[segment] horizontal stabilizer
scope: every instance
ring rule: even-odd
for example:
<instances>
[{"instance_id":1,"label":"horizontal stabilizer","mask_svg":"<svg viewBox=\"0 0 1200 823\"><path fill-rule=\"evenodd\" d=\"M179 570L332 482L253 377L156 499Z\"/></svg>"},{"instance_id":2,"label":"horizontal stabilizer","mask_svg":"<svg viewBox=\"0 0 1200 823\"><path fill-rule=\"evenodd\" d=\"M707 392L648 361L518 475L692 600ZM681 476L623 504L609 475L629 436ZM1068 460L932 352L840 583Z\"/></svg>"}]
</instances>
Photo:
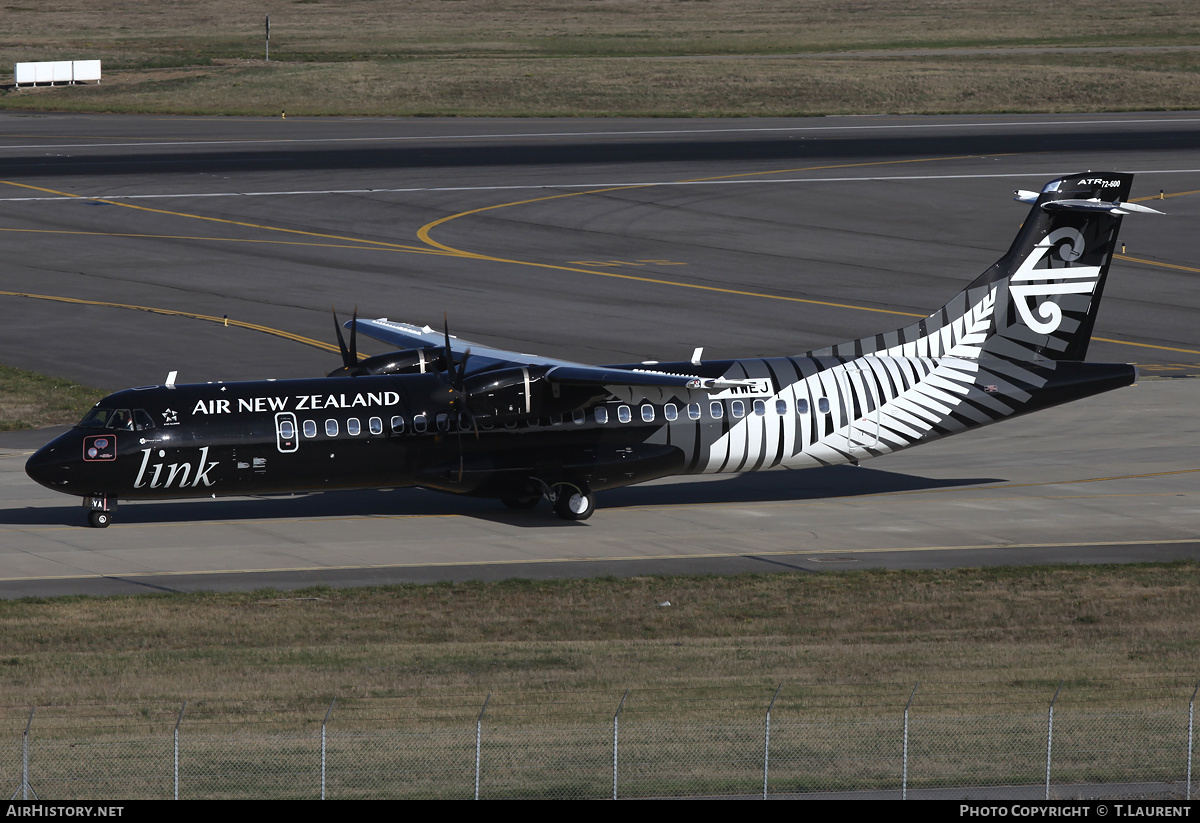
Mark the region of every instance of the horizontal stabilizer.
<instances>
[{"instance_id":1,"label":"horizontal stabilizer","mask_svg":"<svg viewBox=\"0 0 1200 823\"><path fill-rule=\"evenodd\" d=\"M1050 201L1042 204L1042 208L1049 212L1064 210L1105 212L1119 215L1139 213L1163 214L1163 212L1144 206L1116 201L1102 201L1098 199L1068 199L1066 200Z\"/></svg>"}]
</instances>

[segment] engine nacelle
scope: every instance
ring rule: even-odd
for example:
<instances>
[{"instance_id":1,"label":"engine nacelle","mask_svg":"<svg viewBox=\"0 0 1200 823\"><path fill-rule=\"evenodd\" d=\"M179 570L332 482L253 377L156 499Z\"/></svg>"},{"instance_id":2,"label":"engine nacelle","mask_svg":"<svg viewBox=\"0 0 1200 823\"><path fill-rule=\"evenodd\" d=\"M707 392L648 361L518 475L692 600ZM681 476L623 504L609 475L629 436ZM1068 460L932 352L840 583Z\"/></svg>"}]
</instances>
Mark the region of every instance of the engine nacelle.
<instances>
[{"instance_id":1,"label":"engine nacelle","mask_svg":"<svg viewBox=\"0 0 1200 823\"><path fill-rule=\"evenodd\" d=\"M544 376L548 368L544 366L531 367L515 367L486 372L468 377L464 382L464 391L472 413L482 416L540 416L545 405L544 400L547 390Z\"/></svg>"},{"instance_id":2,"label":"engine nacelle","mask_svg":"<svg viewBox=\"0 0 1200 823\"><path fill-rule=\"evenodd\" d=\"M422 373L443 371L445 367L445 356L442 350L434 348L422 348L392 352L368 357L351 367L342 367L331 372L327 376L351 376Z\"/></svg>"},{"instance_id":3,"label":"engine nacelle","mask_svg":"<svg viewBox=\"0 0 1200 823\"><path fill-rule=\"evenodd\" d=\"M585 407L607 396L607 392L601 387L593 385L561 385L545 377L552 366L535 366L506 368L475 374L464 381L463 391L472 414L477 416L505 418L518 417L544 417L548 415L564 415Z\"/></svg>"}]
</instances>

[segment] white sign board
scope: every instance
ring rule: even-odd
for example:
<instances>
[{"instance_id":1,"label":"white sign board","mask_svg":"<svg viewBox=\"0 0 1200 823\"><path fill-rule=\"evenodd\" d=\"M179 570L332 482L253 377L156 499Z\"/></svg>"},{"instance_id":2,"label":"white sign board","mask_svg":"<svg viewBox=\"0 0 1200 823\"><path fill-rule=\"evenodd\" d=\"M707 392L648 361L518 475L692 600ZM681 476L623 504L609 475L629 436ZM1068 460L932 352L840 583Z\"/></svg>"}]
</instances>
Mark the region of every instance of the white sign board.
<instances>
[{"instance_id":1,"label":"white sign board","mask_svg":"<svg viewBox=\"0 0 1200 823\"><path fill-rule=\"evenodd\" d=\"M14 64L14 77L16 86L27 85L86 82L91 81L99 82L101 78L101 60L78 60L76 61L52 61L21 63Z\"/></svg>"},{"instance_id":2,"label":"white sign board","mask_svg":"<svg viewBox=\"0 0 1200 823\"><path fill-rule=\"evenodd\" d=\"M99 82L101 79L101 60L77 60L73 62L73 82L88 82L92 81Z\"/></svg>"}]
</instances>

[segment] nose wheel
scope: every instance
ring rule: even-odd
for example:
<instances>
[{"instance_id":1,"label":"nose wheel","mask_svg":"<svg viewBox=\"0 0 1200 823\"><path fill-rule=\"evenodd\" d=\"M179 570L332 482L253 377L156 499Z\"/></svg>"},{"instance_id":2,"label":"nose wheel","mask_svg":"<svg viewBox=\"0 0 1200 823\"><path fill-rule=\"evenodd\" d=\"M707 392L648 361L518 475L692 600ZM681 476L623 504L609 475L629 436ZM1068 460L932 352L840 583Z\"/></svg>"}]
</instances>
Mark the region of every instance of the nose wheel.
<instances>
[{"instance_id":1,"label":"nose wheel","mask_svg":"<svg viewBox=\"0 0 1200 823\"><path fill-rule=\"evenodd\" d=\"M90 508L88 519L89 526L96 528L105 528L111 523L112 511L116 506L116 500L109 500L106 496L98 494L88 497L84 497L83 505Z\"/></svg>"},{"instance_id":2,"label":"nose wheel","mask_svg":"<svg viewBox=\"0 0 1200 823\"><path fill-rule=\"evenodd\" d=\"M554 490L554 508L557 515L563 519L579 521L585 520L591 516L595 509L595 495L589 489L568 484L558 484Z\"/></svg>"}]
</instances>

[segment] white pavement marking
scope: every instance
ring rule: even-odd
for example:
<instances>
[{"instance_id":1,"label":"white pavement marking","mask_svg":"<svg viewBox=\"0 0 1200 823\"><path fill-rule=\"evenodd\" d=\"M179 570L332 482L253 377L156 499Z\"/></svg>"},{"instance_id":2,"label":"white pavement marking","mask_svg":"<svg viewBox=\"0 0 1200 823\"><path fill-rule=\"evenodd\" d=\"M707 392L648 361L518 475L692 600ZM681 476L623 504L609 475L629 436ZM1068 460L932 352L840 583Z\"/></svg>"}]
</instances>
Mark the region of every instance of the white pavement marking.
<instances>
[{"instance_id":1,"label":"white pavement marking","mask_svg":"<svg viewBox=\"0 0 1200 823\"><path fill-rule=\"evenodd\" d=\"M1070 172L1034 171L1030 172L991 174L919 175L790 178L718 180L566 183L531 184L496 186L427 187L243 192L169 193L128 195L58 196L0 198L0 202L51 201L79 201L190 198L297 196L400 193L572 189L741 185L758 185L806 183L954 180L1021 178L1041 178ZM1200 169L1165 169L1161 170L1132 170L1131 174L1189 174L1200 173ZM747 175L760 175L764 172L747 172Z\"/></svg>"}]
</instances>

